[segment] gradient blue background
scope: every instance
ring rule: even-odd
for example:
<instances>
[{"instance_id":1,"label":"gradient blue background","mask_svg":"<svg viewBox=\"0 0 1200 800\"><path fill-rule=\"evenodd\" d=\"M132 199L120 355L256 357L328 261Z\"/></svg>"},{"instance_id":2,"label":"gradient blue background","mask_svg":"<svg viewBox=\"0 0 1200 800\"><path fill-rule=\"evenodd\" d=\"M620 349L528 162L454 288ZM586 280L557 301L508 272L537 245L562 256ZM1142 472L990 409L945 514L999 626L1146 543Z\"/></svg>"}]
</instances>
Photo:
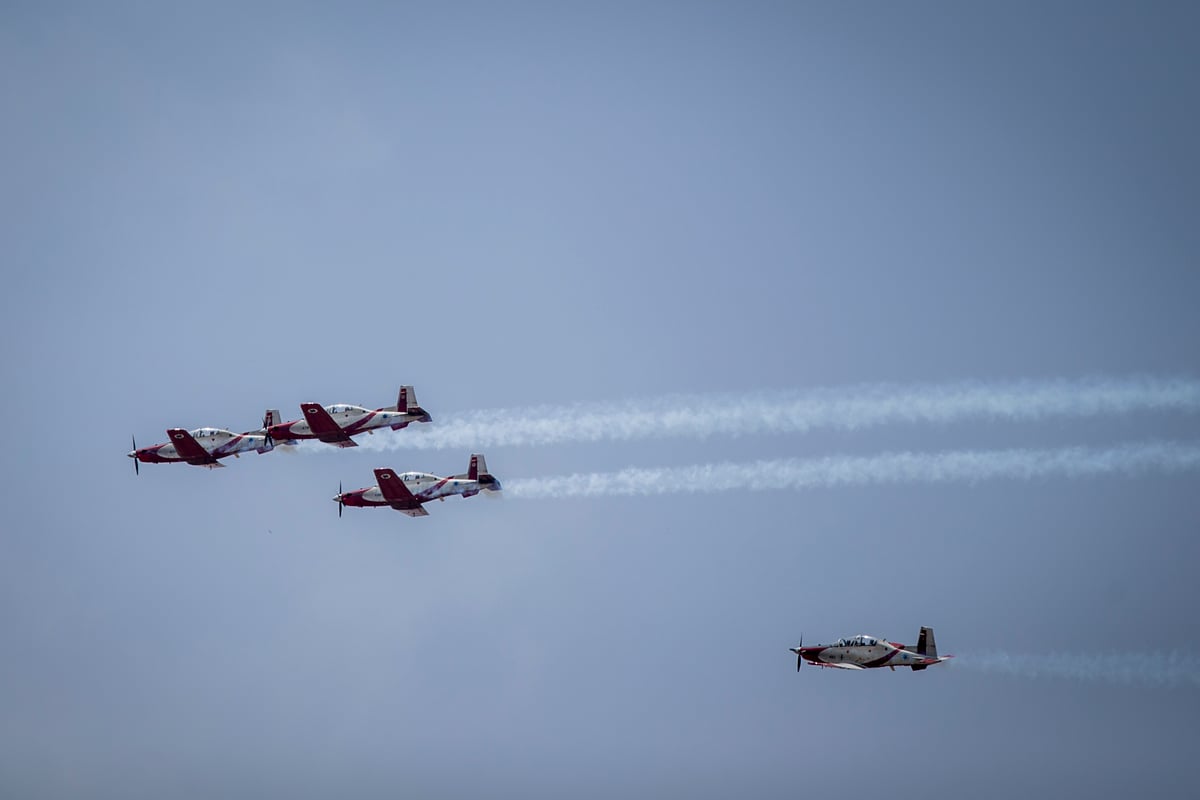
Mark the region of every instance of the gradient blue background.
<instances>
[{"instance_id":1,"label":"gradient blue background","mask_svg":"<svg viewBox=\"0 0 1200 800\"><path fill-rule=\"evenodd\" d=\"M1200 326L1198 7L1188 3L695 3L211 4L6 4L0 12L0 240L4 242L0 372L8 399L0 554L0 793L10 797L562 797L710 797L934 791L956 797L1193 795L1199 700L1195 689L1153 690L936 668L922 673L795 671L787 646L865 632L906 641L933 624L942 651L1196 653L1200 510L1197 476L562 501L448 501L423 520L353 509L340 521L330 500L338 483L369 485L373 466L462 472L467 452L271 454L232 461L224 471L148 465L137 480L125 455L130 433L149 446L170 426L255 428L266 406L295 418L299 401L387 404L409 382L431 413L694 392L1145 373L1195 375ZM500 478L707 461L922 449L1110 443L1150 437L1196 439L1196 417L1169 415L1023 425L978 424L780 437L488 449L489 465Z\"/></svg>"}]
</instances>

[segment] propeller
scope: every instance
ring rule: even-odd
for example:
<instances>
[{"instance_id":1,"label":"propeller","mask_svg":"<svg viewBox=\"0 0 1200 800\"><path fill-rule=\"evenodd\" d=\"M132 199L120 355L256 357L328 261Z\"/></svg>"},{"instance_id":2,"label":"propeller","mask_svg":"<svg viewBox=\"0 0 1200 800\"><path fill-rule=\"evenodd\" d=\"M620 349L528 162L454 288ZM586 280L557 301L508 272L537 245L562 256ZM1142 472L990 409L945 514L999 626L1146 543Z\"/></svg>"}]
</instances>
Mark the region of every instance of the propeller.
<instances>
[{"instance_id":1,"label":"propeller","mask_svg":"<svg viewBox=\"0 0 1200 800\"><path fill-rule=\"evenodd\" d=\"M804 661L803 657L801 653L803 646L803 634L800 638L800 643L796 646L797 654L797 672L799 672Z\"/></svg>"},{"instance_id":2,"label":"propeller","mask_svg":"<svg viewBox=\"0 0 1200 800\"><path fill-rule=\"evenodd\" d=\"M274 449L274 440L270 432L270 424L272 420L271 413L268 411L263 420L264 446L267 449Z\"/></svg>"},{"instance_id":3,"label":"propeller","mask_svg":"<svg viewBox=\"0 0 1200 800\"><path fill-rule=\"evenodd\" d=\"M339 518L343 517L342 516L344 504L343 497L343 491L342 484L339 480L338 504L339 502Z\"/></svg>"},{"instance_id":4,"label":"propeller","mask_svg":"<svg viewBox=\"0 0 1200 800\"><path fill-rule=\"evenodd\" d=\"M131 435L131 440L133 451L130 456L133 460L135 471L135 475L140 475L139 462L137 455L137 449L135 436Z\"/></svg>"}]
</instances>

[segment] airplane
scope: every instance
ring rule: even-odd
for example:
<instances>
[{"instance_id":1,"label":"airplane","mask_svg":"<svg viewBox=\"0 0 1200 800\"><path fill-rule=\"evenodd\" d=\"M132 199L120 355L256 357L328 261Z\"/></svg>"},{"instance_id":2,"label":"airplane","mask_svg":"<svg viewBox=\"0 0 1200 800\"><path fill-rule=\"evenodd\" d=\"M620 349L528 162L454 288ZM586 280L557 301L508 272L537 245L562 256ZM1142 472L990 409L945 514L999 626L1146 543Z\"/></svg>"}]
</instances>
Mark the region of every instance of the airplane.
<instances>
[{"instance_id":1,"label":"airplane","mask_svg":"<svg viewBox=\"0 0 1200 800\"><path fill-rule=\"evenodd\" d=\"M304 403L300 405L305 415L302 419L274 425L267 431L276 442L295 445L299 440L314 439L341 447L353 447L358 445L350 437L363 432L372 433L377 428L388 427L398 431L413 422L431 422L431 416L417 404L413 386L401 386L396 406L371 410L356 405L340 404L325 406L315 403Z\"/></svg>"},{"instance_id":2,"label":"airplane","mask_svg":"<svg viewBox=\"0 0 1200 800\"><path fill-rule=\"evenodd\" d=\"M938 657L933 628L921 626L916 649L908 649L905 645L865 635L840 640L830 645L804 646L803 641L789 651L797 655L797 672L805 661L820 667L859 670L881 667L888 667L894 671L896 667L909 667L915 672L952 658L952 654Z\"/></svg>"},{"instance_id":3,"label":"airplane","mask_svg":"<svg viewBox=\"0 0 1200 800\"><path fill-rule=\"evenodd\" d=\"M262 428L240 434L214 427L203 427L188 431L180 428L168 429L169 442L139 449L132 437L133 450L126 455L134 460L135 473L140 473L139 463L186 463L211 469L225 467L218 460L229 456L240 457L241 453L253 450L261 454L272 451L275 444L269 432L270 427L278 423L280 416L278 410L269 410L265 412Z\"/></svg>"},{"instance_id":4,"label":"airplane","mask_svg":"<svg viewBox=\"0 0 1200 800\"><path fill-rule=\"evenodd\" d=\"M502 489L500 482L488 472L484 456L480 454L471 454L468 473L443 478L428 473L414 472L398 473L388 468L376 468L374 472L378 485L344 493L339 485L339 494L332 499L339 504L339 518L342 514L343 506L364 507L388 506L410 517L428 516L423 504L436 499L444 501L447 496L459 494L466 498L476 495L481 491L496 492Z\"/></svg>"}]
</instances>

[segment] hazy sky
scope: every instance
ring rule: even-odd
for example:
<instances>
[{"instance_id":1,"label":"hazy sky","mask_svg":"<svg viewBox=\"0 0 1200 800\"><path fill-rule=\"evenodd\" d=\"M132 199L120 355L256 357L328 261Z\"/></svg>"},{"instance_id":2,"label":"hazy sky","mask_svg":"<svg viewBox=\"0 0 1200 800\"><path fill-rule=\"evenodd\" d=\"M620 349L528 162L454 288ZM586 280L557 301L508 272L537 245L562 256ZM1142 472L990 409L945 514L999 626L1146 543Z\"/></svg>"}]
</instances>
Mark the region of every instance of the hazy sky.
<instances>
[{"instance_id":1,"label":"hazy sky","mask_svg":"<svg viewBox=\"0 0 1200 800\"><path fill-rule=\"evenodd\" d=\"M255 428L268 406L294 419L301 401L389 404L408 382L437 424L479 411L608 402L660 408L679 393L711 405L887 383L888 389L1160 377L1197 381L1200 12L1190 3L685 3L82 4L7 3L0 11L0 237L5 247L0 376L11 402L0 541L0 795L15 797L726 797L884 790L889 786L977 797L1192 795L1199 729L1200 471L1183 471L637 496L447 500L421 520L383 510L335 509L335 488L370 486L373 466L461 473L472 446L247 455L221 470L146 464L136 479L126 450L163 441L168 426ZM488 446L483 452L502 482L615 470L887 453L1114 446L1200 440L1200 413L1183 408L1020 420L891 421L868 427ZM795 670L788 646L865 633L911 643L923 624L963 663L920 672ZM1152 673L1172 657L1186 677L1165 685L970 666L970 655L1048 653L1104 667L1123 654Z\"/></svg>"}]
</instances>

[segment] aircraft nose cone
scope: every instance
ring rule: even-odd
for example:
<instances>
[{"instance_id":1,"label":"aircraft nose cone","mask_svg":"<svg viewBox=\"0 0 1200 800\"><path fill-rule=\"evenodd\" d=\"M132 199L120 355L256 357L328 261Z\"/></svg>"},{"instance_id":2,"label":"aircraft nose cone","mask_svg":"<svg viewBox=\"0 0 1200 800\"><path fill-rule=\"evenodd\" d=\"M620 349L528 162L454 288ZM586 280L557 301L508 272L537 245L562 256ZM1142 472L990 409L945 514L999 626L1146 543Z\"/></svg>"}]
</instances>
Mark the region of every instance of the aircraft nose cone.
<instances>
[{"instance_id":1,"label":"aircraft nose cone","mask_svg":"<svg viewBox=\"0 0 1200 800\"><path fill-rule=\"evenodd\" d=\"M129 451L131 452L127 453L127 457L133 458L137 458L138 453L136 452L138 451Z\"/></svg>"}]
</instances>

